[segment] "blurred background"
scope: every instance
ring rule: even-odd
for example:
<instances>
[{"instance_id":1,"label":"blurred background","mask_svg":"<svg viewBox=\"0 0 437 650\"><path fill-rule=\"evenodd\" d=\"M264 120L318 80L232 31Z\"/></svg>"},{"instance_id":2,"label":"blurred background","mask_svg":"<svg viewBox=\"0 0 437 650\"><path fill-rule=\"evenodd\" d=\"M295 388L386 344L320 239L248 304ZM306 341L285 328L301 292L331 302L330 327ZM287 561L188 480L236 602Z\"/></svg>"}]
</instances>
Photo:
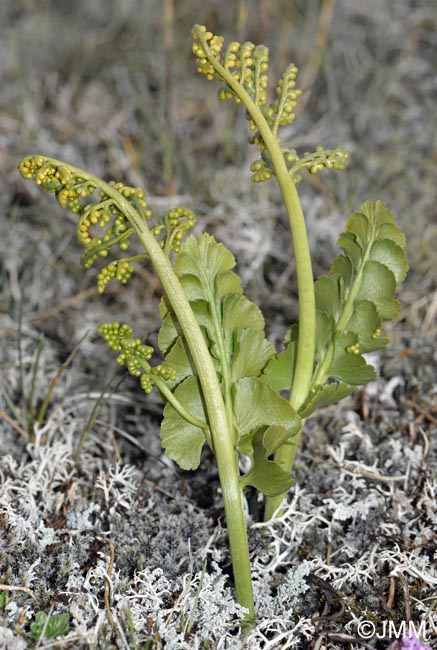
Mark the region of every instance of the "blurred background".
<instances>
[{"instance_id":1,"label":"blurred background","mask_svg":"<svg viewBox=\"0 0 437 650\"><path fill-rule=\"evenodd\" d=\"M73 163L103 177L145 187L156 216L175 205L189 205L199 216L198 230L207 229L233 249L248 294L263 308L271 337L279 342L288 323L297 316L294 270L287 223L274 182L256 186L250 183L249 165L255 153L248 143L245 117L237 105L217 102L217 85L197 74L191 50L190 27L197 22L230 40L248 40L269 45L271 88L291 60L299 67L298 85L303 91L295 123L284 132L283 142L303 152L319 146L347 148L351 157L345 172L327 172L305 179L299 187L307 219L316 275L326 272L336 251L336 239L349 213L367 199L385 201L407 234L411 271L401 292L402 310L394 331L404 332L409 346L417 333L433 336L437 310L435 252L437 248L436 183L437 8L433 0L243 0L224 3L218 0L81 0L60 2L53 0L3 0L0 5L0 168L0 307L6 348L15 344L18 328L27 338L30 356L42 334L62 360L85 331L92 333L80 348L95 378L95 355L100 358L98 372L107 372L101 346L93 338L94 327L106 319L121 319L152 331L158 327L157 301L161 289L146 264L126 289L112 284L102 299L95 289L97 269L84 273L80 266L74 216L60 209L56 201L22 180L16 167L22 155L40 152Z\"/></svg>"}]
</instances>

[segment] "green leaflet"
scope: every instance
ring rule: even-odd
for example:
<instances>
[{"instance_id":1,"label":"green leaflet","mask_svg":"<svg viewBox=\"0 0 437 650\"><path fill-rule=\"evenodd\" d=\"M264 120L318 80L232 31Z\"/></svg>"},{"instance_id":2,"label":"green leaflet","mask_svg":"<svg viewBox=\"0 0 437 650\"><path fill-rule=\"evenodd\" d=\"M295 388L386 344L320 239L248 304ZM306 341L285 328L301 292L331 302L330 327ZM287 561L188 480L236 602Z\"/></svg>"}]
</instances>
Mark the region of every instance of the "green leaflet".
<instances>
[{"instance_id":1,"label":"green leaflet","mask_svg":"<svg viewBox=\"0 0 437 650\"><path fill-rule=\"evenodd\" d=\"M395 277L396 285L399 285L405 278L408 268L408 264L406 260L406 255L404 249L389 239L378 239L372 246L370 252L370 259L381 264L390 269Z\"/></svg>"},{"instance_id":2,"label":"green leaflet","mask_svg":"<svg viewBox=\"0 0 437 650\"><path fill-rule=\"evenodd\" d=\"M358 300L365 299L372 301L375 305L382 320L390 320L396 317L399 311L400 305L398 301L393 299L396 287L396 280L394 275L387 266L375 261L370 260L365 262L361 276L361 283L356 297Z\"/></svg>"},{"instance_id":3,"label":"green leaflet","mask_svg":"<svg viewBox=\"0 0 437 650\"><path fill-rule=\"evenodd\" d=\"M383 347L389 343L389 338L374 334L379 330L381 324L381 320L375 303L368 300L356 300L354 304L354 310L348 324L348 330L357 334L361 353L367 353Z\"/></svg>"},{"instance_id":4,"label":"green leaflet","mask_svg":"<svg viewBox=\"0 0 437 650\"><path fill-rule=\"evenodd\" d=\"M343 288L341 280L341 273L332 271L330 276L323 276L316 281L315 288L316 304L319 311L337 319L341 309L342 304Z\"/></svg>"},{"instance_id":5,"label":"green leaflet","mask_svg":"<svg viewBox=\"0 0 437 650\"><path fill-rule=\"evenodd\" d=\"M189 301L203 299L210 302L212 295L219 299L230 293L242 293L240 278L230 270L236 265L234 255L222 244L216 242L214 238L206 233L202 233L198 238L191 236L186 241L175 261L174 270L182 282Z\"/></svg>"},{"instance_id":6,"label":"green leaflet","mask_svg":"<svg viewBox=\"0 0 437 650\"><path fill-rule=\"evenodd\" d=\"M351 351L358 342L356 334L352 332L338 331L334 338L334 352L333 359L329 367L329 375L342 381L354 385L359 385L367 383L376 378L376 372L373 366L367 364L364 358L361 354Z\"/></svg>"},{"instance_id":7,"label":"green leaflet","mask_svg":"<svg viewBox=\"0 0 437 650\"><path fill-rule=\"evenodd\" d=\"M231 376L234 381L243 377L258 377L261 373L268 362L275 355L275 350L272 344L264 338L264 332L254 331L250 329L240 329L235 331L234 335L227 338L229 345L229 350L233 349L231 365Z\"/></svg>"},{"instance_id":8,"label":"green leaflet","mask_svg":"<svg viewBox=\"0 0 437 650\"><path fill-rule=\"evenodd\" d=\"M194 470L199 466L202 449L206 439L203 431L183 418L173 406L167 403L164 409L164 415L160 432L162 444L167 456L176 462L183 470ZM202 400L200 388L197 378L192 376L185 379L174 391L174 395L183 406L195 417L201 421L207 422L207 417Z\"/></svg>"},{"instance_id":9,"label":"green leaflet","mask_svg":"<svg viewBox=\"0 0 437 650\"><path fill-rule=\"evenodd\" d=\"M70 631L69 622L69 613L65 612L58 614L48 615L44 612L40 611L37 612L34 620L30 625L30 638L35 641L40 641L42 637L49 639L65 635Z\"/></svg>"},{"instance_id":10,"label":"green leaflet","mask_svg":"<svg viewBox=\"0 0 437 650\"><path fill-rule=\"evenodd\" d=\"M334 382L323 386L315 387L311 392L308 398L299 411L299 415L303 418L308 417L316 408L326 406L338 402L352 393L356 388L356 386L340 382Z\"/></svg>"},{"instance_id":11,"label":"green leaflet","mask_svg":"<svg viewBox=\"0 0 437 650\"><path fill-rule=\"evenodd\" d=\"M287 491L292 484L291 476L276 463L268 458L278 449L285 444L293 444L300 431L302 424L301 420L287 400L282 397L270 386L260 379L250 378L242 378L234 384L234 413L241 438L238 450L249 456L252 463L251 469L241 480L241 485L252 485L270 497Z\"/></svg>"},{"instance_id":12,"label":"green leaflet","mask_svg":"<svg viewBox=\"0 0 437 650\"><path fill-rule=\"evenodd\" d=\"M158 336L158 344L160 349L165 353L170 349L182 332L176 318L171 310L169 310L165 298L162 298L160 305L160 311L162 319L161 327ZM204 328L207 327L210 321L208 306L206 302L202 300L195 300L191 302L191 307L200 326Z\"/></svg>"},{"instance_id":13,"label":"green leaflet","mask_svg":"<svg viewBox=\"0 0 437 650\"><path fill-rule=\"evenodd\" d=\"M335 259L331 267L331 274L316 281L315 288L317 313L316 324L316 346L317 364L314 385L314 396L308 399L302 410L306 414L322 400L350 392L347 385L358 385L372 380L375 375L373 368L367 364L362 354L379 349L388 343L388 338L381 336L381 324L396 317L399 311L399 303L395 298L396 286L402 282L408 270L404 235L394 223L392 213L379 201L374 204L366 201L348 220L345 232L340 235L338 242L345 252ZM330 378L338 379L346 387L330 388L326 394L322 389L323 385Z\"/></svg>"},{"instance_id":14,"label":"green leaflet","mask_svg":"<svg viewBox=\"0 0 437 650\"><path fill-rule=\"evenodd\" d=\"M178 337L175 343L165 358L165 362L163 365L167 364L175 370L176 376L174 381L172 384L168 380L167 384L173 388L179 384L182 381L188 377L195 374L194 367L188 348L183 337Z\"/></svg>"},{"instance_id":15,"label":"green leaflet","mask_svg":"<svg viewBox=\"0 0 437 650\"><path fill-rule=\"evenodd\" d=\"M322 359L324 351L326 347L331 341L334 335L336 322L334 316L324 311L323 312L320 308L316 310L316 334L315 351L317 359Z\"/></svg>"},{"instance_id":16,"label":"green leaflet","mask_svg":"<svg viewBox=\"0 0 437 650\"><path fill-rule=\"evenodd\" d=\"M264 338L264 319L258 307L242 295L241 283L238 277L232 270L235 265L235 258L224 245L216 242L212 236L205 233L196 238L192 236L183 244L174 264L174 269L183 286L212 356L219 378L222 382L223 398L231 410L230 398L233 384L245 377L258 377L275 353L273 345ZM186 410L205 423L206 415L200 412L202 401L199 385L195 378L196 372L180 326L171 308L164 297L160 306L162 324L158 337L158 345L164 353L164 368L167 364L177 372L174 382L167 381L167 385L174 391L174 395ZM205 437L203 431L183 418L173 406L167 405L164 411L164 419L162 427L162 440L167 454L185 469L197 467ZM198 412L194 412L189 399L194 400ZM254 396L249 403L254 403Z\"/></svg>"},{"instance_id":17,"label":"green leaflet","mask_svg":"<svg viewBox=\"0 0 437 650\"><path fill-rule=\"evenodd\" d=\"M281 426L284 431L283 440L276 440L274 444L268 444L268 454L273 453L286 440L294 436L299 432L301 423L300 419L288 401L267 384L259 379L251 378L242 378L235 383L233 399L235 416L241 437L252 435L258 428L273 425Z\"/></svg>"},{"instance_id":18,"label":"green leaflet","mask_svg":"<svg viewBox=\"0 0 437 650\"><path fill-rule=\"evenodd\" d=\"M289 391L292 384L294 373L296 358L296 348L298 336L298 325L293 325L288 331L284 341L285 345L285 350L276 355L266 366L262 374L261 379L271 386L274 389L278 391Z\"/></svg>"},{"instance_id":19,"label":"green leaflet","mask_svg":"<svg viewBox=\"0 0 437 650\"><path fill-rule=\"evenodd\" d=\"M294 482L290 474L281 469L279 465L272 460L268 460L264 442L265 435L260 430L254 434L250 452L252 464L251 468L240 480L240 485L243 487L250 485L267 496L273 497L286 492L290 489ZM273 426L268 429L274 429Z\"/></svg>"}]
</instances>

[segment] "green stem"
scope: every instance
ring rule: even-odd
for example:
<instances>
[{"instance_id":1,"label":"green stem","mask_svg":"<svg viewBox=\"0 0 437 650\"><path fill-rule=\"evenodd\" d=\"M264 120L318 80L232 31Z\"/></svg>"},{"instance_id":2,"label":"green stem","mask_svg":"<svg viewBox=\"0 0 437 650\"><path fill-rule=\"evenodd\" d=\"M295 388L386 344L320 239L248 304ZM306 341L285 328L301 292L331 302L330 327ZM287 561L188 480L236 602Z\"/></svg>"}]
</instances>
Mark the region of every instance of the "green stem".
<instances>
[{"instance_id":1,"label":"green stem","mask_svg":"<svg viewBox=\"0 0 437 650\"><path fill-rule=\"evenodd\" d=\"M175 396L165 383L165 381L155 374L153 374L153 382L164 397L173 407L186 421L203 430L206 437L208 438L209 434L209 428L206 423L199 420L188 411L185 408Z\"/></svg>"},{"instance_id":2,"label":"green stem","mask_svg":"<svg viewBox=\"0 0 437 650\"><path fill-rule=\"evenodd\" d=\"M293 467L296 454L299 447L304 421L302 421L302 426L300 431L293 440L293 444L284 445L274 454L274 459L281 467L286 472L291 473ZM278 517L282 512L281 505L286 494L284 494L273 497L266 497L266 500L264 514L264 521L268 521L270 519L277 513Z\"/></svg>"},{"instance_id":3,"label":"green stem","mask_svg":"<svg viewBox=\"0 0 437 650\"><path fill-rule=\"evenodd\" d=\"M122 213L126 216L147 252L161 282L167 297L178 320L197 370L203 394L210 427L222 490L234 575L236 594L238 602L248 610L246 618L250 624L255 618L246 526L241 491L239 483L239 467L220 386L214 365L203 335L189 302L169 260L152 234L146 222L129 202L113 187L81 169L68 165L72 172L93 183L115 202ZM61 161L53 160L54 165L65 165Z\"/></svg>"},{"instance_id":4,"label":"green stem","mask_svg":"<svg viewBox=\"0 0 437 650\"><path fill-rule=\"evenodd\" d=\"M108 250L117 243L119 243L126 239L133 233L133 229L131 228L121 234L117 236L104 241L100 245L92 247L92 251L88 251L82 255L81 259L81 263L87 268L89 259L95 258L96 253L106 249Z\"/></svg>"},{"instance_id":5,"label":"green stem","mask_svg":"<svg viewBox=\"0 0 437 650\"><path fill-rule=\"evenodd\" d=\"M166 295L178 320L198 372L210 426L222 490L234 573L235 585L238 602L248 609L248 619L255 619L246 527L241 493L239 485L239 472L236 454L234 449L232 432L229 427L227 414L215 368L201 330L192 311L190 304L170 263L145 222L125 199L109 186L101 186L106 193L111 192L121 211L127 216L141 242L146 249L163 286Z\"/></svg>"},{"instance_id":6,"label":"green stem","mask_svg":"<svg viewBox=\"0 0 437 650\"><path fill-rule=\"evenodd\" d=\"M235 447L239 440L235 438L235 428L231 390L232 388L232 380L228 354L226 352L226 344L221 323L220 307L217 303L214 290L210 285L209 280L205 273L201 283L208 288L208 298L209 302L212 307L211 314L214 331L214 340L216 341L223 382L223 390L225 406L227 414L228 422L232 435L232 439Z\"/></svg>"},{"instance_id":7,"label":"green stem","mask_svg":"<svg viewBox=\"0 0 437 650\"><path fill-rule=\"evenodd\" d=\"M297 411L306 399L311 385L315 354L315 299L312 266L304 216L299 196L286 165L278 138L272 132L261 110L242 86L225 67L223 67L216 57L210 54L208 44L202 33L199 29L197 34L210 63L243 103L260 134L270 156L271 162L283 199L289 220L293 243L296 266L299 300L299 332L295 370L292 389L290 395L290 404ZM276 452L274 460L284 469L290 472L295 453L295 446L285 445ZM266 497L266 512L273 513L286 495L282 494L276 497Z\"/></svg>"}]
</instances>

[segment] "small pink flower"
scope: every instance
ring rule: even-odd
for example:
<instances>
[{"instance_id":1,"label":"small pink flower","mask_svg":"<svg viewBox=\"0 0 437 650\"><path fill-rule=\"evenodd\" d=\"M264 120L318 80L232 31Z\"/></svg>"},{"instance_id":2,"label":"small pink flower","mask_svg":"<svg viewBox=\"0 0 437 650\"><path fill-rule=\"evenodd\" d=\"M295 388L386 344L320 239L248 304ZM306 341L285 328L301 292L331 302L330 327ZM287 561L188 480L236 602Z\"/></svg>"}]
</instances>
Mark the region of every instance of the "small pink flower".
<instances>
[{"instance_id":1,"label":"small pink flower","mask_svg":"<svg viewBox=\"0 0 437 650\"><path fill-rule=\"evenodd\" d=\"M404 636L402 642L396 641L389 646L386 650L432 650L431 647L425 644L419 640L415 634L410 633L408 636Z\"/></svg>"}]
</instances>

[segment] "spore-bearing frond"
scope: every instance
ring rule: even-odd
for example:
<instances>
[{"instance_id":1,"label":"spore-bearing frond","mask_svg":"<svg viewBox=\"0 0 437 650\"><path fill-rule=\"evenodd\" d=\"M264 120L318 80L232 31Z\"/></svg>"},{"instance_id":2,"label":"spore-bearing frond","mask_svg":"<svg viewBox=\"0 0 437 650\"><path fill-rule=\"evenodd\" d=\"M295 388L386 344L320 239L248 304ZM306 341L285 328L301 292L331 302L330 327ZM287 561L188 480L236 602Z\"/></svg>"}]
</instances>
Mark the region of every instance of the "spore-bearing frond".
<instances>
[{"instance_id":1,"label":"spore-bearing frond","mask_svg":"<svg viewBox=\"0 0 437 650\"><path fill-rule=\"evenodd\" d=\"M155 366L151 366L149 362L154 353L153 347L146 345L138 338L132 338L132 328L126 324L121 324L117 322L111 323L103 323L97 328L97 332L103 337L108 346L113 350L120 353L117 358L117 363L121 366L126 366L130 374L140 378L141 386L146 393L150 393L157 378L158 379L171 382L175 381L176 374L175 370L168 364L159 364Z\"/></svg>"},{"instance_id":2,"label":"spore-bearing frond","mask_svg":"<svg viewBox=\"0 0 437 650\"><path fill-rule=\"evenodd\" d=\"M114 182L106 184L86 172L52 159L41 156L28 156L20 162L19 169L24 179L33 179L44 190L55 194L61 207L67 207L79 216L76 232L78 240L84 250L81 259L82 266L90 268L97 259L107 257L110 251L117 247L121 251L129 250L134 229L117 201L118 195L128 202L145 221L152 217L152 213L148 207L143 189ZM164 216L151 230L166 254L179 251L181 242L189 230L196 224L195 214L187 208L177 207L167 212ZM141 254L114 261L103 268L98 275L98 289L101 294L112 279L117 279L124 285L131 276L134 270L131 263L145 258L148 254ZM114 194L108 189L108 185L115 190ZM98 196L91 197L97 190Z\"/></svg>"},{"instance_id":3,"label":"spore-bearing frond","mask_svg":"<svg viewBox=\"0 0 437 650\"><path fill-rule=\"evenodd\" d=\"M123 342L130 338L133 330L128 324L121 324L117 322L111 323L103 323L97 328L97 332L102 335L109 348L119 353L123 348Z\"/></svg>"},{"instance_id":4,"label":"spore-bearing frond","mask_svg":"<svg viewBox=\"0 0 437 650\"><path fill-rule=\"evenodd\" d=\"M159 243L168 256L171 251L177 253L180 251L181 243L189 230L195 226L197 220L195 215L190 209L183 207L177 207L168 211L151 229L152 234L157 238Z\"/></svg>"},{"instance_id":5,"label":"spore-bearing frond","mask_svg":"<svg viewBox=\"0 0 437 650\"><path fill-rule=\"evenodd\" d=\"M275 104L270 108L265 108L267 103L268 71L268 48L264 45L254 45L250 40L241 44L235 41L230 43L222 54L223 42L223 37L214 35L203 26L196 25L192 30L193 42L192 49L197 58L197 70L211 80L215 78L222 82L225 86L219 89L219 100L233 99L240 104L242 100L233 83L239 84L243 90L247 93L255 104L269 115L275 110ZM249 114L248 119L252 130L257 129Z\"/></svg>"},{"instance_id":6,"label":"spore-bearing frond","mask_svg":"<svg viewBox=\"0 0 437 650\"><path fill-rule=\"evenodd\" d=\"M90 267L97 258L107 256L111 248L117 245L121 251L126 251L132 243L130 238L134 231L126 216L120 209L113 197L108 197L104 191L99 190L100 200L90 203L81 206L81 214L77 227L77 235L79 243L81 243L85 250L82 258L82 262L86 268ZM144 219L152 218L152 212L148 209L143 189L126 186L122 183L109 182L109 185L118 191L136 210ZM103 236L95 233L96 226L105 231Z\"/></svg>"},{"instance_id":7,"label":"spore-bearing frond","mask_svg":"<svg viewBox=\"0 0 437 650\"><path fill-rule=\"evenodd\" d=\"M97 281L99 293L103 293L106 287L113 278L121 282L122 284L126 284L130 278L134 270L132 266L128 260L116 260L118 261L113 261L99 272Z\"/></svg>"},{"instance_id":8,"label":"spore-bearing frond","mask_svg":"<svg viewBox=\"0 0 437 650\"><path fill-rule=\"evenodd\" d=\"M85 249L82 258L82 262L87 269L100 257L106 257L110 249L117 244L121 251L127 250L131 243L129 238L133 231L127 219L113 198L108 196L94 180L81 175L79 171L52 159L48 159L42 156L30 156L21 161L19 169L23 177L27 179L32 179L46 191L56 194L58 201L63 208L67 207L74 213L80 214L77 226L77 233L78 241ZM140 188L130 187L120 183L112 182L108 184L119 192L136 210L145 219L149 219L153 215L147 207L144 190ZM95 191L98 190L99 200L89 200ZM104 234L96 234L95 227L104 230Z\"/></svg>"},{"instance_id":9,"label":"spore-bearing frond","mask_svg":"<svg viewBox=\"0 0 437 650\"><path fill-rule=\"evenodd\" d=\"M262 110L267 121L272 127L272 132L276 134L279 126L285 126L291 124L295 118L294 110L297 105L297 99L302 94L301 90L296 88L295 80L297 75L298 69L294 64L290 64L286 69L282 77L279 81L276 90L277 100L272 103L269 107Z\"/></svg>"},{"instance_id":10,"label":"spore-bearing frond","mask_svg":"<svg viewBox=\"0 0 437 650\"><path fill-rule=\"evenodd\" d=\"M249 144L255 144L260 153L260 158L252 163L252 181L257 183L269 180L275 173L275 167L271 162L266 127L269 129L271 138L277 144L281 143L278 136L279 129L292 124L295 118L295 110L302 91L296 87L297 68L293 63L288 66L276 86L276 99L268 103L268 48L264 45L255 45L250 42L241 43L231 42L223 51L223 37L215 36L203 26L196 25L193 29L193 51L197 58L197 69L210 80L217 79L224 85L219 90L219 100L233 99L238 103L244 103L251 133ZM343 149L325 150L319 146L313 154L307 152L300 158L295 150L280 147L293 183L298 183L302 178L297 172L305 167L312 175L324 169L343 169L349 156Z\"/></svg>"},{"instance_id":11,"label":"spore-bearing frond","mask_svg":"<svg viewBox=\"0 0 437 650\"><path fill-rule=\"evenodd\" d=\"M349 153L342 148L331 150L325 150L322 146L318 146L314 152L305 152L302 157L298 156L295 150L284 149L284 158L288 168L292 181L296 184L302 180L301 176L298 172L302 169L306 169L312 174L316 174L324 170L343 170L349 158Z\"/></svg>"}]
</instances>

